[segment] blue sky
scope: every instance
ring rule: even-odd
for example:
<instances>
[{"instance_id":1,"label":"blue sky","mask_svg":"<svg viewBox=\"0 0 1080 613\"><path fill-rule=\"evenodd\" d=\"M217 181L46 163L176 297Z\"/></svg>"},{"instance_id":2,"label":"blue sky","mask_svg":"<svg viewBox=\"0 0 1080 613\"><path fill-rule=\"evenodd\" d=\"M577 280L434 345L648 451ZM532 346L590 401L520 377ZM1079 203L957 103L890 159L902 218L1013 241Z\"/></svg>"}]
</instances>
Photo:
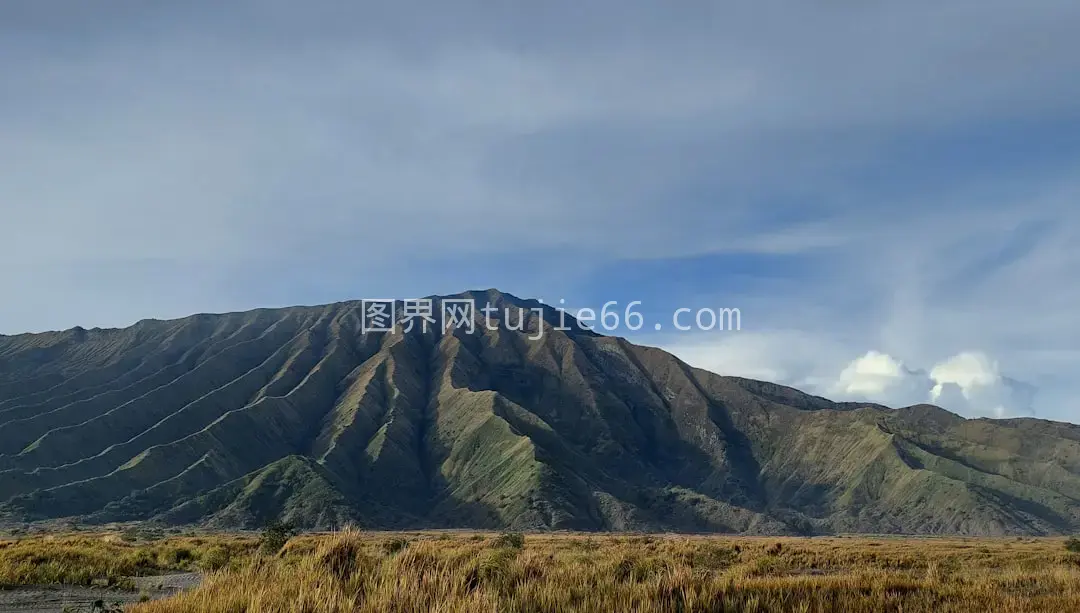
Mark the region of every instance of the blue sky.
<instances>
[{"instance_id":1,"label":"blue sky","mask_svg":"<svg viewBox=\"0 0 1080 613\"><path fill-rule=\"evenodd\" d=\"M646 313L662 321L674 308L739 307L744 330L734 333L643 330L629 335L713 371L776 380L827 396L900 405L930 400L969 416L1031 415L1077 422L1080 355L1080 41L1080 5L1072 1L828 2L319 2L35 2L17 0L0 6L0 333L128 324L143 318L384 296L406 297L489 287L579 307L640 300Z\"/></svg>"}]
</instances>

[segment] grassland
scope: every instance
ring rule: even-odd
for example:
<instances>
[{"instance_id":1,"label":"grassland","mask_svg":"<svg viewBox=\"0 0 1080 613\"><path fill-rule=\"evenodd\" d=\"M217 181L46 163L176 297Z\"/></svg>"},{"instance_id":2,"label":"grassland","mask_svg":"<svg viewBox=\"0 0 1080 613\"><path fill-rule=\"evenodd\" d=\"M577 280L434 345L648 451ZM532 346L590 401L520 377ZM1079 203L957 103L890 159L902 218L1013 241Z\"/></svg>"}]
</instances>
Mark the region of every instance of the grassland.
<instances>
[{"instance_id":1,"label":"grassland","mask_svg":"<svg viewBox=\"0 0 1080 613\"><path fill-rule=\"evenodd\" d=\"M0 540L0 587L59 584L116 586L121 588L130 583L129 578L181 571L211 572L229 567L240 568L252 558L258 544L255 537L217 535L200 537L158 537L132 533L111 532L100 534L50 534Z\"/></svg>"},{"instance_id":2,"label":"grassland","mask_svg":"<svg viewBox=\"0 0 1080 613\"><path fill-rule=\"evenodd\" d=\"M36 536L0 542L0 582L7 586L48 583L123 582L125 577L179 570L202 570L208 574L200 587L170 599L133 605L127 610L138 613L204 612L208 613L460 612L636 611L647 612L741 611L842 612L1059 612L1080 610L1080 555L1066 550L1064 539L953 539L868 537L770 538L713 536L540 534L516 535L449 533L371 533L347 531L294 537L277 553L261 551L255 535L191 536L132 541L117 534Z\"/></svg>"}]
</instances>

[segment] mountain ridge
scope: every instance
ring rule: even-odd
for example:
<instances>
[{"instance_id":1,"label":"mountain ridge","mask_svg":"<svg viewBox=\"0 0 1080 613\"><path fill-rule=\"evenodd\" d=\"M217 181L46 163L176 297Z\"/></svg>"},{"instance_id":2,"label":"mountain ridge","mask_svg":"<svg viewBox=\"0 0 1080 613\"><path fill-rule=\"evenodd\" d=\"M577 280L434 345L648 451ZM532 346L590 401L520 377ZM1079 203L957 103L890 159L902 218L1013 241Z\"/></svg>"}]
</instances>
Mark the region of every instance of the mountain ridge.
<instances>
[{"instance_id":1,"label":"mountain ridge","mask_svg":"<svg viewBox=\"0 0 1080 613\"><path fill-rule=\"evenodd\" d=\"M126 328L63 331L0 337L0 511L18 520L69 518L92 522L147 520L251 528L279 516L313 528L351 523L384 528L447 527L607 530L661 530L799 534L847 532L991 534L1059 534L1080 528L1080 426L1029 418L1012 420L966 419L929 404L895 409L867 403L837 403L778 384L720 375L692 367L666 352L586 330L557 330L554 308L489 289L430 299L466 298L527 311L520 327L496 313L497 329L455 330L362 332L358 301L140 321Z\"/></svg>"}]
</instances>

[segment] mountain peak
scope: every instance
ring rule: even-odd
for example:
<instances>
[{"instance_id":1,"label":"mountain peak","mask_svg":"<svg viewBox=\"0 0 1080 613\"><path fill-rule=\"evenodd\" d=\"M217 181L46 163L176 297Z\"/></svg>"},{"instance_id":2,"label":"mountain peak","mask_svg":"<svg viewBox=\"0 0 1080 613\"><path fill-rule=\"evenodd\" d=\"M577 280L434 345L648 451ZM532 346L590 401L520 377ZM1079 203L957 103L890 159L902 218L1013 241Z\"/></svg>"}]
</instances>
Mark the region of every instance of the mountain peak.
<instances>
[{"instance_id":1,"label":"mountain peak","mask_svg":"<svg viewBox=\"0 0 1080 613\"><path fill-rule=\"evenodd\" d=\"M776 384L722 376L689 367L663 351L592 333L554 329L535 339L523 328L479 326L470 334L363 332L357 302L190 317L171 321L146 320L126 329L0 337L0 515L19 519L76 518L83 522L140 520L250 527L278 515L314 528L350 522L373 528L445 527L616 530L664 530L763 533L905 532L983 534L1049 534L1080 530L1080 513L1073 502L1080 491L1080 430L1048 422L969 421L928 404L894 410L874 405L837 403ZM554 308L493 289L451 295L502 308Z\"/></svg>"}]
</instances>

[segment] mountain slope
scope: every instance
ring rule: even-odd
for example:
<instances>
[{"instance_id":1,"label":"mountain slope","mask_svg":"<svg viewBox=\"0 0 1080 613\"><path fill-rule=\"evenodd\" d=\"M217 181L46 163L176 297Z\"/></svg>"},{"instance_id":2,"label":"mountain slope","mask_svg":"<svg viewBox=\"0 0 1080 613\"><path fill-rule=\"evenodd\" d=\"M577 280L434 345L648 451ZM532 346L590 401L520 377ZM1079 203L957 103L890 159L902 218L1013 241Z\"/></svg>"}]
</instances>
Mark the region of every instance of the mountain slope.
<instances>
[{"instance_id":1,"label":"mountain slope","mask_svg":"<svg viewBox=\"0 0 1080 613\"><path fill-rule=\"evenodd\" d=\"M1080 529L1080 427L1034 420L965 420L930 405L898 409L831 402L786 387L699 371L662 351L579 330L557 331L557 312L491 290L461 295L498 308L491 330L478 312L475 332L426 330L362 333L359 302L193 317L172 321L144 321L123 330L84 330L0 337L0 500L5 515L20 519L77 517L85 521L149 520L251 527L278 515L315 528L354 522L370 527L495 527L606 530L656 529L766 533L893 532L986 534L1071 532Z\"/></svg>"}]
</instances>

